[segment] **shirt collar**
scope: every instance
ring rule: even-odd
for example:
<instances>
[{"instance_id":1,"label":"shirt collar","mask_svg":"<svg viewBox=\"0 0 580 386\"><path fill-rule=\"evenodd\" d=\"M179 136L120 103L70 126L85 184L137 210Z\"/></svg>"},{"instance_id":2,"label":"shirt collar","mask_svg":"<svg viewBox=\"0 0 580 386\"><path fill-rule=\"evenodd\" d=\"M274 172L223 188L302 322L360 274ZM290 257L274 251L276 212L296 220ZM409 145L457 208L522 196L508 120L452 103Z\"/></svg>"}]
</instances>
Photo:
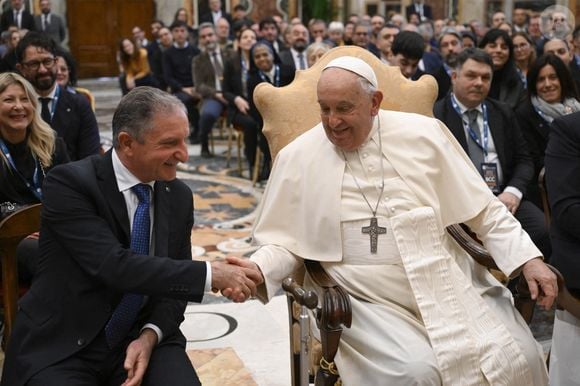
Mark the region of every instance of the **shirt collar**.
<instances>
[{"instance_id":1,"label":"shirt collar","mask_svg":"<svg viewBox=\"0 0 580 386\"><path fill-rule=\"evenodd\" d=\"M459 98L458 100L452 92L452 99L453 97L459 107L460 110L463 115L466 111L473 109L469 109L459 101ZM482 104L480 103L479 105L474 108L476 110L481 113L483 112L482 108Z\"/></svg>"},{"instance_id":2,"label":"shirt collar","mask_svg":"<svg viewBox=\"0 0 580 386\"><path fill-rule=\"evenodd\" d=\"M130 171L125 167L118 156L116 149L112 149L112 164L119 192L123 192L129 189L138 184L143 183ZM149 185L153 189L155 181L149 182L145 184Z\"/></svg>"},{"instance_id":3,"label":"shirt collar","mask_svg":"<svg viewBox=\"0 0 580 386\"><path fill-rule=\"evenodd\" d=\"M178 49L183 49L188 47L189 46L189 42L187 40L184 45L182 46L184 47L179 47L178 43L176 42L173 43L173 46Z\"/></svg>"},{"instance_id":4,"label":"shirt collar","mask_svg":"<svg viewBox=\"0 0 580 386\"><path fill-rule=\"evenodd\" d=\"M40 98L47 98L51 100L54 100L57 90L58 85L55 81L53 88L49 94Z\"/></svg>"}]
</instances>

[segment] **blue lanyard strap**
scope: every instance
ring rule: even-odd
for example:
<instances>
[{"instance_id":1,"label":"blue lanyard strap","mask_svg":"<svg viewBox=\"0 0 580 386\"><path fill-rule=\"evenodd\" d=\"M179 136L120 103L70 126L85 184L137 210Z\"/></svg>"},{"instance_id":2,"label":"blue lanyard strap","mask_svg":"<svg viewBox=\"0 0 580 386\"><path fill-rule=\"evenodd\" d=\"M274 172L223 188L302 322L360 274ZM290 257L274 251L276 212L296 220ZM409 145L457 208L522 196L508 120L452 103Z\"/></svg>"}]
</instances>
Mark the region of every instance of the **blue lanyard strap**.
<instances>
[{"instance_id":1,"label":"blue lanyard strap","mask_svg":"<svg viewBox=\"0 0 580 386\"><path fill-rule=\"evenodd\" d=\"M51 121L52 121L60 95L61 89L60 91L60 87L57 83L54 96L52 99L52 102L50 108L50 115Z\"/></svg>"},{"instance_id":2,"label":"blue lanyard strap","mask_svg":"<svg viewBox=\"0 0 580 386\"><path fill-rule=\"evenodd\" d=\"M469 122L465 118L462 112L454 95L452 93L451 98L451 102L453 107L460 117L462 121L464 127L468 132L470 136L478 146L482 149L485 156L487 156L488 152L489 134L489 128L487 110L485 103L481 104L483 112L483 146L481 143L476 134L470 126Z\"/></svg>"},{"instance_id":3,"label":"blue lanyard strap","mask_svg":"<svg viewBox=\"0 0 580 386\"><path fill-rule=\"evenodd\" d=\"M279 87L280 83L280 69L278 65L274 65L274 70L275 68L274 75L274 79L272 84L276 87ZM264 81L271 83L265 75L260 69L258 73L259 75L263 82Z\"/></svg>"},{"instance_id":4,"label":"blue lanyard strap","mask_svg":"<svg viewBox=\"0 0 580 386\"><path fill-rule=\"evenodd\" d=\"M453 71L446 63L443 63L443 67L449 77L450 79L452 75L452 71Z\"/></svg>"},{"instance_id":5,"label":"blue lanyard strap","mask_svg":"<svg viewBox=\"0 0 580 386\"><path fill-rule=\"evenodd\" d=\"M4 155L13 171L24 182L27 187L35 196L40 202L42 199L42 195L39 177L39 163L36 157L33 155L35 165L35 169L33 175L33 179L32 183L25 178L16 167L14 160L9 151L4 141L0 138L0 149Z\"/></svg>"}]
</instances>

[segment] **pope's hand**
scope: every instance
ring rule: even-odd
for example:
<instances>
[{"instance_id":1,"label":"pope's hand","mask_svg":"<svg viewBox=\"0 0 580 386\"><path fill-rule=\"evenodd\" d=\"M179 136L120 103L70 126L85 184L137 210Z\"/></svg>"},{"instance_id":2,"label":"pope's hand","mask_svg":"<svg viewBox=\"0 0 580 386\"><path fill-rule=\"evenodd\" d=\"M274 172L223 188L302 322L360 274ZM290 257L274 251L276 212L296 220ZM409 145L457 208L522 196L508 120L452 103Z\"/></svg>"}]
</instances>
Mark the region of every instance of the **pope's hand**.
<instances>
[{"instance_id":1,"label":"pope's hand","mask_svg":"<svg viewBox=\"0 0 580 386\"><path fill-rule=\"evenodd\" d=\"M546 309L550 309L558 293L558 288L556 276L539 257L534 259L530 260L524 264L522 273L526 279L530 292L531 298L535 300L537 299L537 304Z\"/></svg>"},{"instance_id":2,"label":"pope's hand","mask_svg":"<svg viewBox=\"0 0 580 386\"><path fill-rule=\"evenodd\" d=\"M211 262L212 272L212 289L222 291L222 294L235 302L242 302L256 294L256 286L263 281L260 271L256 268L248 264L242 264L230 263L230 258L228 257L226 262Z\"/></svg>"}]
</instances>

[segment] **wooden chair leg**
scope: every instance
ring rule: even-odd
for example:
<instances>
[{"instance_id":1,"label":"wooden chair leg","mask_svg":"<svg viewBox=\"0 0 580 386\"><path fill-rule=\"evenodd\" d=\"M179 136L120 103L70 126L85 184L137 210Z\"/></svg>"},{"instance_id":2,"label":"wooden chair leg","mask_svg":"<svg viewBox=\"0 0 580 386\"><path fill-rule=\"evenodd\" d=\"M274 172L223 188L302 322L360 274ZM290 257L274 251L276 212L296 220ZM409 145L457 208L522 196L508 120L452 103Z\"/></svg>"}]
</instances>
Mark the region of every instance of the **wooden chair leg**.
<instances>
[{"instance_id":1,"label":"wooden chair leg","mask_svg":"<svg viewBox=\"0 0 580 386\"><path fill-rule=\"evenodd\" d=\"M6 241L5 248L0 253L3 257L2 262L2 277L4 317L4 332L2 344L3 348L5 348L8 342L13 326L13 322L15 319L17 310L18 288L18 271L16 253L17 241L16 244Z\"/></svg>"},{"instance_id":2,"label":"wooden chair leg","mask_svg":"<svg viewBox=\"0 0 580 386\"><path fill-rule=\"evenodd\" d=\"M242 149L243 140L244 136L243 131L238 131L237 136L237 155L238 171L241 178L243 170L242 162L241 147Z\"/></svg>"},{"instance_id":3,"label":"wooden chair leg","mask_svg":"<svg viewBox=\"0 0 580 386\"><path fill-rule=\"evenodd\" d=\"M256 150L256 157L254 165L254 169L252 181L253 186L255 186L257 182L259 177L260 167L262 157L262 153L258 146Z\"/></svg>"}]
</instances>

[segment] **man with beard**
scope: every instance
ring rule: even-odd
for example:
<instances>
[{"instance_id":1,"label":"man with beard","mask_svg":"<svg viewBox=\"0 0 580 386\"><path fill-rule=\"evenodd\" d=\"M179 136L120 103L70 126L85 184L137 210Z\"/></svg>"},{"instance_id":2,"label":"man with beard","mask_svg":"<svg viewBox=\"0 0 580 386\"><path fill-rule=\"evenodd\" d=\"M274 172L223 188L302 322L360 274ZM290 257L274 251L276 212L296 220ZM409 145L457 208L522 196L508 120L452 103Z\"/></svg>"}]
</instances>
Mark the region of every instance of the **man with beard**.
<instances>
[{"instance_id":1,"label":"man with beard","mask_svg":"<svg viewBox=\"0 0 580 386\"><path fill-rule=\"evenodd\" d=\"M302 24L296 24L291 27L290 44L290 50L282 51L280 54L280 58L283 64L285 64L291 67L295 70L303 70L308 68L308 64L305 52L309 41L309 33L307 28Z\"/></svg>"},{"instance_id":2,"label":"man with beard","mask_svg":"<svg viewBox=\"0 0 580 386\"><path fill-rule=\"evenodd\" d=\"M41 114L42 118L56 131L58 136L63 138L67 146L67 150L71 161L78 160L99 153L100 140L97 122L88 100L82 95L72 93L61 87L56 83L57 68L56 63L56 44L49 36L38 32L29 32L19 43L16 49L17 64L16 69L32 84L39 96L39 100L42 107Z\"/></svg>"},{"instance_id":3,"label":"man with beard","mask_svg":"<svg viewBox=\"0 0 580 386\"><path fill-rule=\"evenodd\" d=\"M205 158L212 156L208 148L209 134L213 126L228 104L222 93L223 75L224 64L233 56L232 50L222 50L218 44L214 25L206 22L201 24L199 28L199 44L203 52L194 58L192 65L194 82L197 92L202 96L202 102L199 121L201 152L201 156Z\"/></svg>"},{"instance_id":4,"label":"man with beard","mask_svg":"<svg viewBox=\"0 0 580 386\"><path fill-rule=\"evenodd\" d=\"M451 77L452 69L455 67L457 56L463 49L462 43L462 39L458 32L454 29L448 28L441 33L439 40L439 49L443 61L440 67L435 70L431 75L433 75L437 81L438 85L438 93L437 100L441 99L447 95L451 85Z\"/></svg>"}]
</instances>

